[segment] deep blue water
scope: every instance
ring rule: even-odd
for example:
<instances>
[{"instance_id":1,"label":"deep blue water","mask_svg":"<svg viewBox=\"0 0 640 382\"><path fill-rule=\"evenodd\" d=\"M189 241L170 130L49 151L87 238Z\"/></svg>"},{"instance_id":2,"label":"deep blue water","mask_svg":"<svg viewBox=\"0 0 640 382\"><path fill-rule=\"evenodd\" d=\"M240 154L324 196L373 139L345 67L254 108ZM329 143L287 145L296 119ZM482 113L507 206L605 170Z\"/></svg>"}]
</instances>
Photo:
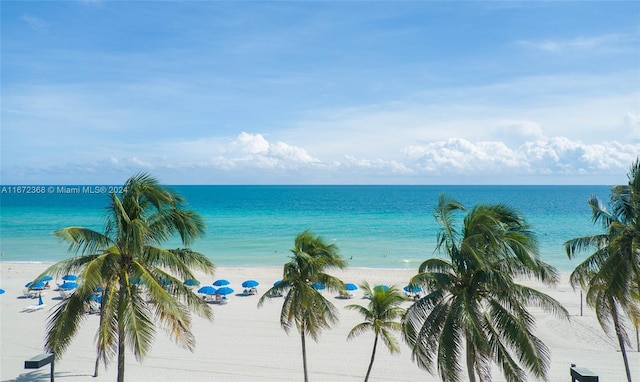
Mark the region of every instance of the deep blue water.
<instances>
[{"instance_id":1,"label":"deep blue water","mask_svg":"<svg viewBox=\"0 0 640 382\"><path fill-rule=\"evenodd\" d=\"M280 265L286 262L296 234L307 229L336 244L352 266L383 268L416 268L422 260L433 256L438 227L433 216L433 210L441 193L446 193L470 207L477 203L505 203L521 211L537 233L543 259L563 271L569 271L577 264L577 260L567 260L562 243L571 238L598 232L602 229L592 224L587 199L595 193L605 202L609 199L609 187L605 186L171 186L187 200L187 208L195 210L203 216L207 225L206 235L195 243L192 248L207 255L218 265ZM106 193L86 193L80 188L80 193L68 194L57 191L40 194L17 194L9 191L0 193L0 248L2 261L56 261L69 256L64 245L51 237L54 230L73 225L102 230L108 198ZM178 240L165 244L170 248L180 247Z\"/></svg>"}]
</instances>

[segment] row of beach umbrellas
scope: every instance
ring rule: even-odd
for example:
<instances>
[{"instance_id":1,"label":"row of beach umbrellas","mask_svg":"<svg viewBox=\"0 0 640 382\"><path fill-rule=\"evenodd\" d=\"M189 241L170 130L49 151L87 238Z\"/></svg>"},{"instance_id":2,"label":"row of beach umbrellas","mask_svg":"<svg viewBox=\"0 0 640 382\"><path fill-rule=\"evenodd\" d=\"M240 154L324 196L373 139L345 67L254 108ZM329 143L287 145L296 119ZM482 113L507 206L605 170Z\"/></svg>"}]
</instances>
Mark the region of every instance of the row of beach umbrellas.
<instances>
[{"instance_id":1,"label":"row of beach umbrellas","mask_svg":"<svg viewBox=\"0 0 640 382\"><path fill-rule=\"evenodd\" d=\"M206 285L198 289L198 293L210 295L216 295L214 294L223 295L231 294L235 291L230 287L229 288L230 282L225 279L218 279L211 284L213 285ZM243 288L254 288L258 286L259 282L255 280L246 280L241 284ZM190 286L200 285L200 283L196 280L186 280L184 285L192 285Z\"/></svg>"}]
</instances>

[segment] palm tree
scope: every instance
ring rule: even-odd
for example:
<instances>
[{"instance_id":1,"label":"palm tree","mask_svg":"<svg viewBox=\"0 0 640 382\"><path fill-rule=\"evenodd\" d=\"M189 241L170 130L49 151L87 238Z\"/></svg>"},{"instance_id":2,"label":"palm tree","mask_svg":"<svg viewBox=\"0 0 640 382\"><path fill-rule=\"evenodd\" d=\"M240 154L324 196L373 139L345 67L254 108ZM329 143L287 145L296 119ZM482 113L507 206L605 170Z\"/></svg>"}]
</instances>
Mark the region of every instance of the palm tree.
<instances>
[{"instance_id":1,"label":"palm tree","mask_svg":"<svg viewBox=\"0 0 640 382\"><path fill-rule=\"evenodd\" d=\"M368 307L355 304L346 306L347 309L355 310L361 314L365 319L365 321L356 325L349 333L347 338L351 339L358 335L370 330L374 332L374 341L372 353L370 361L364 381L368 381L374 361L378 339L381 338L383 342L392 354L400 352L398 344L392 334L392 331L401 331L402 327L402 323L396 320L401 319L405 313L405 309L400 305L407 300L399 290L394 286L390 287L389 289L377 288L372 289L367 282L363 282L360 286L364 291L366 295L372 296Z\"/></svg>"},{"instance_id":2,"label":"palm tree","mask_svg":"<svg viewBox=\"0 0 640 382\"><path fill-rule=\"evenodd\" d=\"M191 351L196 341L190 331L190 310L208 319L212 318L210 307L180 281L193 276L192 269L212 274L215 266L203 255L188 249L168 250L158 246L177 234L186 247L204 232L204 223L196 212L182 209L184 202L182 197L159 185L156 179L146 174L139 174L126 181L122 195L111 193L104 233L81 227L69 227L58 230L53 234L58 238L69 243L69 249L77 255L55 264L44 272L59 276L70 272L77 273L82 281L74 294L57 305L48 322L45 347L60 357L70 344L85 316L84 305L99 287L103 290L99 326L97 336L98 359L103 359L106 364L116 354L118 367L117 382L124 382L125 347L129 345L138 362L148 353L155 334L154 319L167 328L171 338Z\"/></svg>"},{"instance_id":3,"label":"palm tree","mask_svg":"<svg viewBox=\"0 0 640 382\"><path fill-rule=\"evenodd\" d=\"M307 230L297 235L289 262L284 265L282 281L265 292L258 302L260 308L270 296L286 293L280 317L281 326L288 333L294 324L301 338L304 376L304 381L308 382L308 376L305 339L308 335L317 342L321 331L337 321L337 308L329 301L314 287L315 282L324 285L328 290L336 292L344 289L344 283L337 278L324 272L329 269L346 267L346 261L339 255L337 247L333 244L328 244L320 237L314 235Z\"/></svg>"},{"instance_id":4,"label":"palm tree","mask_svg":"<svg viewBox=\"0 0 640 382\"><path fill-rule=\"evenodd\" d=\"M624 361L628 381L631 381L630 372L625 347L629 340L623 324L621 315L624 311L636 327L640 319L640 160L636 160L630 169L628 185L612 186L610 198L611 212L595 195L589 198L588 203L592 211L592 219L594 223L601 223L606 232L570 239L565 244L565 249L569 258L575 257L577 253L589 250L594 251L584 261L577 265L569 278L574 289L579 287L587 293L586 300L588 305L595 307L596 314L603 329L608 332L612 320Z\"/></svg>"},{"instance_id":5,"label":"palm tree","mask_svg":"<svg viewBox=\"0 0 640 382\"><path fill-rule=\"evenodd\" d=\"M550 356L548 348L533 334L534 318L526 309L527 304L534 304L561 316L568 316L566 310L555 300L543 293L517 283L515 278L520 276L533 277L547 284L556 282L558 278L556 270L538 258L537 241L529 226L518 212L503 204L492 205L478 204L466 214L460 233L454 224L456 213L467 210L458 202L441 194L435 216L441 227L438 235L436 251L446 254L449 258L431 258L420 264L419 273L410 280L411 285L421 285L427 294L408 309L403 322L403 337L412 349L412 357L418 365L432 373L434 362L443 381L461 381L463 372L463 351L469 381L491 381L491 364L495 363L508 381L523 381L527 379L527 371L537 377L546 378Z\"/></svg>"}]
</instances>

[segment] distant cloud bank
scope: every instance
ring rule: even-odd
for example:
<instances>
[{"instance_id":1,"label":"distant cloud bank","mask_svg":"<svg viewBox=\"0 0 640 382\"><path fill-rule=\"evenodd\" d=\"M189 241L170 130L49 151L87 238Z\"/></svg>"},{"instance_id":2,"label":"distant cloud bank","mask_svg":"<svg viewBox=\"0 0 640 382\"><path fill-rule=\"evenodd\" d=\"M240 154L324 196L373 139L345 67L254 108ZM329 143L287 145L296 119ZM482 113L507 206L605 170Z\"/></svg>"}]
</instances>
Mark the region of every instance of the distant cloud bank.
<instances>
[{"instance_id":1,"label":"distant cloud bank","mask_svg":"<svg viewBox=\"0 0 640 382\"><path fill-rule=\"evenodd\" d=\"M388 184L487 183L483 179L498 179L492 183L531 184L545 184L545 179L568 179L567 183L580 184L607 183L613 179L624 183L630 165L640 154L640 144L611 141L597 144L585 144L562 137L546 138L534 132L535 140L510 145L501 141L474 141L458 138L405 147L390 159L374 158L358 158L349 154L339 159L329 160L315 157L304 148L278 141L270 142L263 134L243 132L227 142L207 141L169 143L161 151L167 155L160 158L141 150L134 156L111 157L84 164L69 163L43 168L5 167L4 184L23 183L53 183L68 179L83 179L86 184L119 183L133 173L141 171L151 172L168 183L179 184Z\"/></svg>"}]
</instances>

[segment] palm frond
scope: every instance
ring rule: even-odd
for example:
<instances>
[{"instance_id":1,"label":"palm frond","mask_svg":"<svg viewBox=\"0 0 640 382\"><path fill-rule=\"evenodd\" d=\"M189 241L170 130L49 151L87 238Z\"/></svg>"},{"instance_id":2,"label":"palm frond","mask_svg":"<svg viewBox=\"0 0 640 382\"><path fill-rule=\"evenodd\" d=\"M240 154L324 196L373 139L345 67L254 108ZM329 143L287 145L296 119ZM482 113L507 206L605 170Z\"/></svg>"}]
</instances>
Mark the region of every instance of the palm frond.
<instances>
[{"instance_id":1,"label":"palm frond","mask_svg":"<svg viewBox=\"0 0 640 382\"><path fill-rule=\"evenodd\" d=\"M93 230L82 227L68 227L62 229L56 230L53 235L60 240L69 243L69 252L76 253L86 253L93 254L105 249L113 245L113 240L109 237Z\"/></svg>"}]
</instances>

